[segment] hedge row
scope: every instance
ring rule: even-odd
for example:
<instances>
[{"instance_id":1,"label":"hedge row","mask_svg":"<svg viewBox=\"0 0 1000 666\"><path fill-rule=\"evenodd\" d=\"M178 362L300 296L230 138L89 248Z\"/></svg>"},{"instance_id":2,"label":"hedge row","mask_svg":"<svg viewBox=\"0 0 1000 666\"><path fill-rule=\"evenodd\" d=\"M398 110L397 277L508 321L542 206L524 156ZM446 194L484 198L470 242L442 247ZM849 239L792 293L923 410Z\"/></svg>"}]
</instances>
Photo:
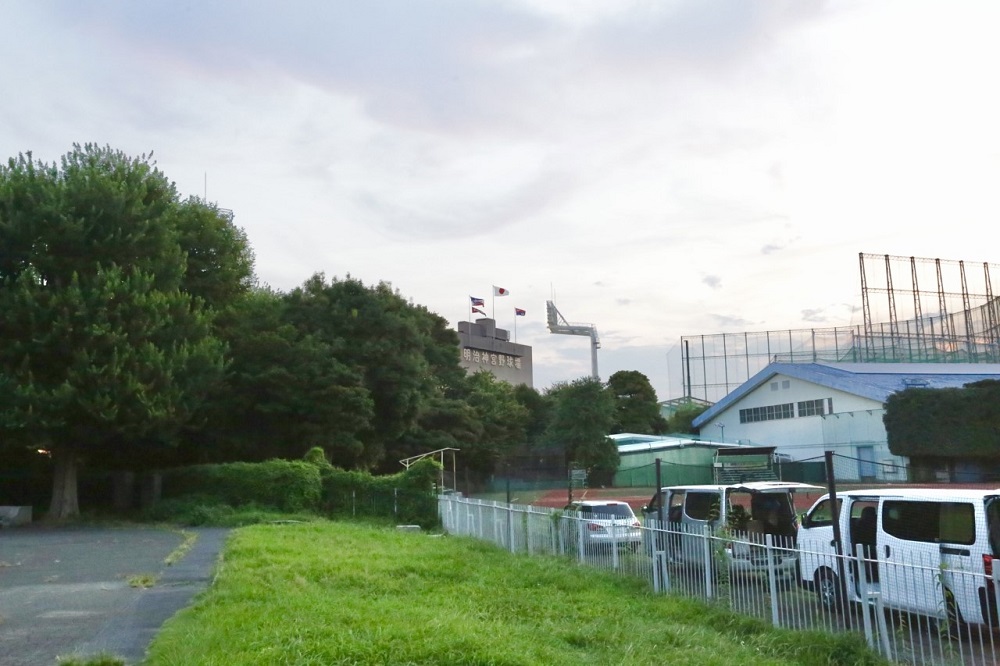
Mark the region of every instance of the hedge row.
<instances>
[{"instance_id":1,"label":"hedge row","mask_svg":"<svg viewBox=\"0 0 1000 666\"><path fill-rule=\"evenodd\" d=\"M196 495L210 498L235 507L251 505L283 511L292 512L316 510L320 504L322 488L319 469L314 465L301 461L273 460L261 463L248 463L206 464L173 469L163 473L163 498L168 499Z\"/></svg>"},{"instance_id":2,"label":"hedge row","mask_svg":"<svg viewBox=\"0 0 1000 666\"><path fill-rule=\"evenodd\" d=\"M432 490L439 471L437 463L427 459L418 462L406 470L395 475L375 476L362 472L348 471L330 466L321 467L323 499L321 509L325 514L336 517L352 517L359 516L390 517L401 523L411 523L429 527L437 523L437 502Z\"/></svg>"},{"instance_id":3,"label":"hedge row","mask_svg":"<svg viewBox=\"0 0 1000 666\"><path fill-rule=\"evenodd\" d=\"M323 458L307 457L307 461L272 460L260 463L235 463L200 465L168 470L163 475L163 499L194 497L234 507L255 507L286 512L315 512L335 517L382 517L429 527L437 524L437 504L432 490L439 470L436 462L429 460L420 461L401 473L387 476L373 476L367 473L342 470L331 466Z\"/></svg>"}]
</instances>

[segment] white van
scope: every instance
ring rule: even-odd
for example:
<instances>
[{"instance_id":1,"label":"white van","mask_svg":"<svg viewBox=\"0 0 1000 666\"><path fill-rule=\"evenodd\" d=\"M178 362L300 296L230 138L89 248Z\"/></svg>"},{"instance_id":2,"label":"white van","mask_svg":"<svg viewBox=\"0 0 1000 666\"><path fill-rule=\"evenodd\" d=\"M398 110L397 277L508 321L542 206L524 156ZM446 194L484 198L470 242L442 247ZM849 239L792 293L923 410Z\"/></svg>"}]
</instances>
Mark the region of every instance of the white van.
<instances>
[{"instance_id":1,"label":"white van","mask_svg":"<svg viewBox=\"0 0 1000 666\"><path fill-rule=\"evenodd\" d=\"M893 488L872 490L851 490L837 493L839 523L845 559L837 560L830 495L820 498L805 515L797 538L802 585L817 591L821 604L829 610L840 610L845 602L858 602L879 595L886 608L949 620L952 624L970 623L997 626L996 596L991 578L994 558L1000 554L1000 490ZM863 559L859 560L856 555L860 546Z\"/></svg>"},{"instance_id":2,"label":"white van","mask_svg":"<svg viewBox=\"0 0 1000 666\"><path fill-rule=\"evenodd\" d=\"M672 562L697 564L704 560L704 536L707 531L714 535L726 534L730 539L724 546L730 569L735 572L748 572L767 569L767 550L750 544L765 544L767 535L772 535L772 542L779 550L776 558L778 570L785 575L793 575L796 564L795 540L797 529L796 495L806 492L811 499L826 491L822 487L795 482L763 481L732 484L673 486L661 488L642 509L648 525L662 515L663 527L670 535L658 550L666 550Z\"/></svg>"}]
</instances>

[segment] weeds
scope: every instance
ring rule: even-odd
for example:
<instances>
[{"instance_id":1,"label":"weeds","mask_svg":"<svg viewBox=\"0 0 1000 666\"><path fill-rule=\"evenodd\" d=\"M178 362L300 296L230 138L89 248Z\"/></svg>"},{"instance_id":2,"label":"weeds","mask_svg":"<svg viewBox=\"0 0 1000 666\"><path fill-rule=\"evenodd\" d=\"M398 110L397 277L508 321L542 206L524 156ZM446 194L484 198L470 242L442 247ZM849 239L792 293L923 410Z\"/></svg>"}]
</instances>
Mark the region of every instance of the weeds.
<instances>
[{"instance_id":1,"label":"weeds","mask_svg":"<svg viewBox=\"0 0 1000 666\"><path fill-rule=\"evenodd\" d=\"M127 577L127 581L129 586L133 588L138 588L145 589L151 587L156 584L158 577L152 574L138 574Z\"/></svg>"}]
</instances>

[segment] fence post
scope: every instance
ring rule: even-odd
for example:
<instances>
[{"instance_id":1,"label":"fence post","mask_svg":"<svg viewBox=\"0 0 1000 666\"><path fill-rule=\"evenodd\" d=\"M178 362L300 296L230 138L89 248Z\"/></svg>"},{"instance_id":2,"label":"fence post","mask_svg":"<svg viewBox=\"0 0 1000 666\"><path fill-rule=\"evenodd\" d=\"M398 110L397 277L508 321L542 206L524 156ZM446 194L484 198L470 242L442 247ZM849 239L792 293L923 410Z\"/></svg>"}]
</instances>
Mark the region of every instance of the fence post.
<instances>
[{"instance_id":1,"label":"fence post","mask_svg":"<svg viewBox=\"0 0 1000 666\"><path fill-rule=\"evenodd\" d=\"M714 598L714 590L713 577L715 568L711 548L711 539L712 529L707 525L702 527L703 548L706 594L706 599L710 599Z\"/></svg>"},{"instance_id":2,"label":"fence post","mask_svg":"<svg viewBox=\"0 0 1000 666\"><path fill-rule=\"evenodd\" d=\"M562 539L560 527L560 523L561 519L553 519L551 514L548 519L550 538L550 546L553 554L563 555Z\"/></svg>"},{"instance_id":3,"label":"fence post","mask_svg":"<svg viewBox=\"0 0 1000 666\"><path fill-rule=\"evenodd\" d=\"M993 584L994 601L997 614L997 621L994 623L992 613L990 613L990 626L995 629L998 623L1000 625L1000 561L994 560L992 568L991 577Z\"/></svg>"},{"instance_id":4,"label":"fence post","mask_svg":"<svg viewBox=\"0 0 1000 666\"><path fill-rule=\"evenodd\" d=\"M649 523L658 523L651 525L645 525L643 533L649 537L649 551L653 560L653 586L655 592L664 593L670 591L670 580L667 565L667 550L659 548L659 544L665 546L669 537L664 525L655 519L650 519Z\"/></svg>"},{"instance_id":5,"label":"fence post","mask_svg":"<svg viewBox=\"0 0 1000 666\"><path fill-rule=\"evenodd\" d=\"M352 505L352 516L356 518L356 490L352 489L351 493Z\"/></svg>"},{"instance_id":6,"label":"fence post","mask_svg":"<svg viewBox=\"0 0 1000 666\"><path fill-rule=\"evenodd\" d=\"M393 488L393 517L398 520L398 488Z\"/></svg>"},{"instance_id":7,"label":"fence post","mask_svg":"<svg viewBox=\"0 0 1000 666\"><path fill-rule=\"evenodd\" d=\"M513 519L514 513L513 506L509 502L507 505L507 539L510 553L516 553L516 548L514 538L514 530Z\"/></svg>"},{"instance_id":8,"label":"fence post","mask_svg":"<svg viewBox=\"0 0 1000 666\"><path fill-rule=\"evenodd\" d=\"M668 588L665 583L662 572L666 570L665 559L665 555L664 551L654 551L653 582L654 593L665 593Z\"/></svg>"},{"instance_id":9,"label":"fence post","mask_svg":"<svg viewBox=\"0 0 1000 666\"><path fill-rule=\"evenodd\" d=\"M880 591L873 590L870 583L868 567L869 561L868 554L865 553L864 544L856 544L854 556L856 557L858 578L864 592L861 596L864 628L867 642L873 649L877 647L882 655L891 662L893 661L893 653L889 638L883 600ZM875 620L873 624L871 620L871 614L874 614Z\"/></svg>"},{"instance_id":10,"label":"fence post","mask_svg":"<svg viewBox=\"0 0 1000 666\"><path fill-rule=\"evenodd\" d=\"M775 627L780 627L777 582L776 561L774 549L774 536L771 534L765 534L765 543L767 562L772 622Z\"/></svg>"},{"instance_id":11,"label":"fence post","mask_svg":"<svg viewBox=\"0 0 1000 666\"><path fill-rule=\"evenodd\" d=\"M842 605L840 611L845 619L847 626L851 625L848 603L845 561L850 555L844 551L841 529L840 507L837 499L836 482L833 461L834 451L828 450L823 453L830 501L835 551L837 555L838 571L839 598Z\"/></svg>"},{"instance_id":12,"label":"fence post","mask_svg":"<svg viewBox=\"0 0 1000 666\"><path fill-rule=\"evenodd\" d=\"M615 516L610 516L611 520L611 523L610 527L612 535L612 566L613 570L617 571L620 565L619 560L619 547L618 538L619 540L618 532L619 530Z\"/></svg>"}]
</instances>

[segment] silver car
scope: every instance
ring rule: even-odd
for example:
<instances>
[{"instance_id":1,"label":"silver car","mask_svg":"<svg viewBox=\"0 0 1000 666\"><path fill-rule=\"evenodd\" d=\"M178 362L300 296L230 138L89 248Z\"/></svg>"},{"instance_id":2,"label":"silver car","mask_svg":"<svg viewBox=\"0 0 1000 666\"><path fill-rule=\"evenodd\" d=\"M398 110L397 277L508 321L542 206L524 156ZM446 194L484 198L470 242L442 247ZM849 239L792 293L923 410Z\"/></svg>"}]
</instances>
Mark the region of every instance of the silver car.
<instances>
[{"instance_id":1,"label":"silver car","mask_svg":"<svg viewBox=\"0 0 1000 666\"><path fill-rule=\"evenodd\" d=\"M569 503L564 509L563 521L565 538L573 545L581 545L585 548L610 548L615 546L636 551L642 542L641 524L628 503L622 501L608 500L580 500Z\"/></svg>"}]
</instances>

